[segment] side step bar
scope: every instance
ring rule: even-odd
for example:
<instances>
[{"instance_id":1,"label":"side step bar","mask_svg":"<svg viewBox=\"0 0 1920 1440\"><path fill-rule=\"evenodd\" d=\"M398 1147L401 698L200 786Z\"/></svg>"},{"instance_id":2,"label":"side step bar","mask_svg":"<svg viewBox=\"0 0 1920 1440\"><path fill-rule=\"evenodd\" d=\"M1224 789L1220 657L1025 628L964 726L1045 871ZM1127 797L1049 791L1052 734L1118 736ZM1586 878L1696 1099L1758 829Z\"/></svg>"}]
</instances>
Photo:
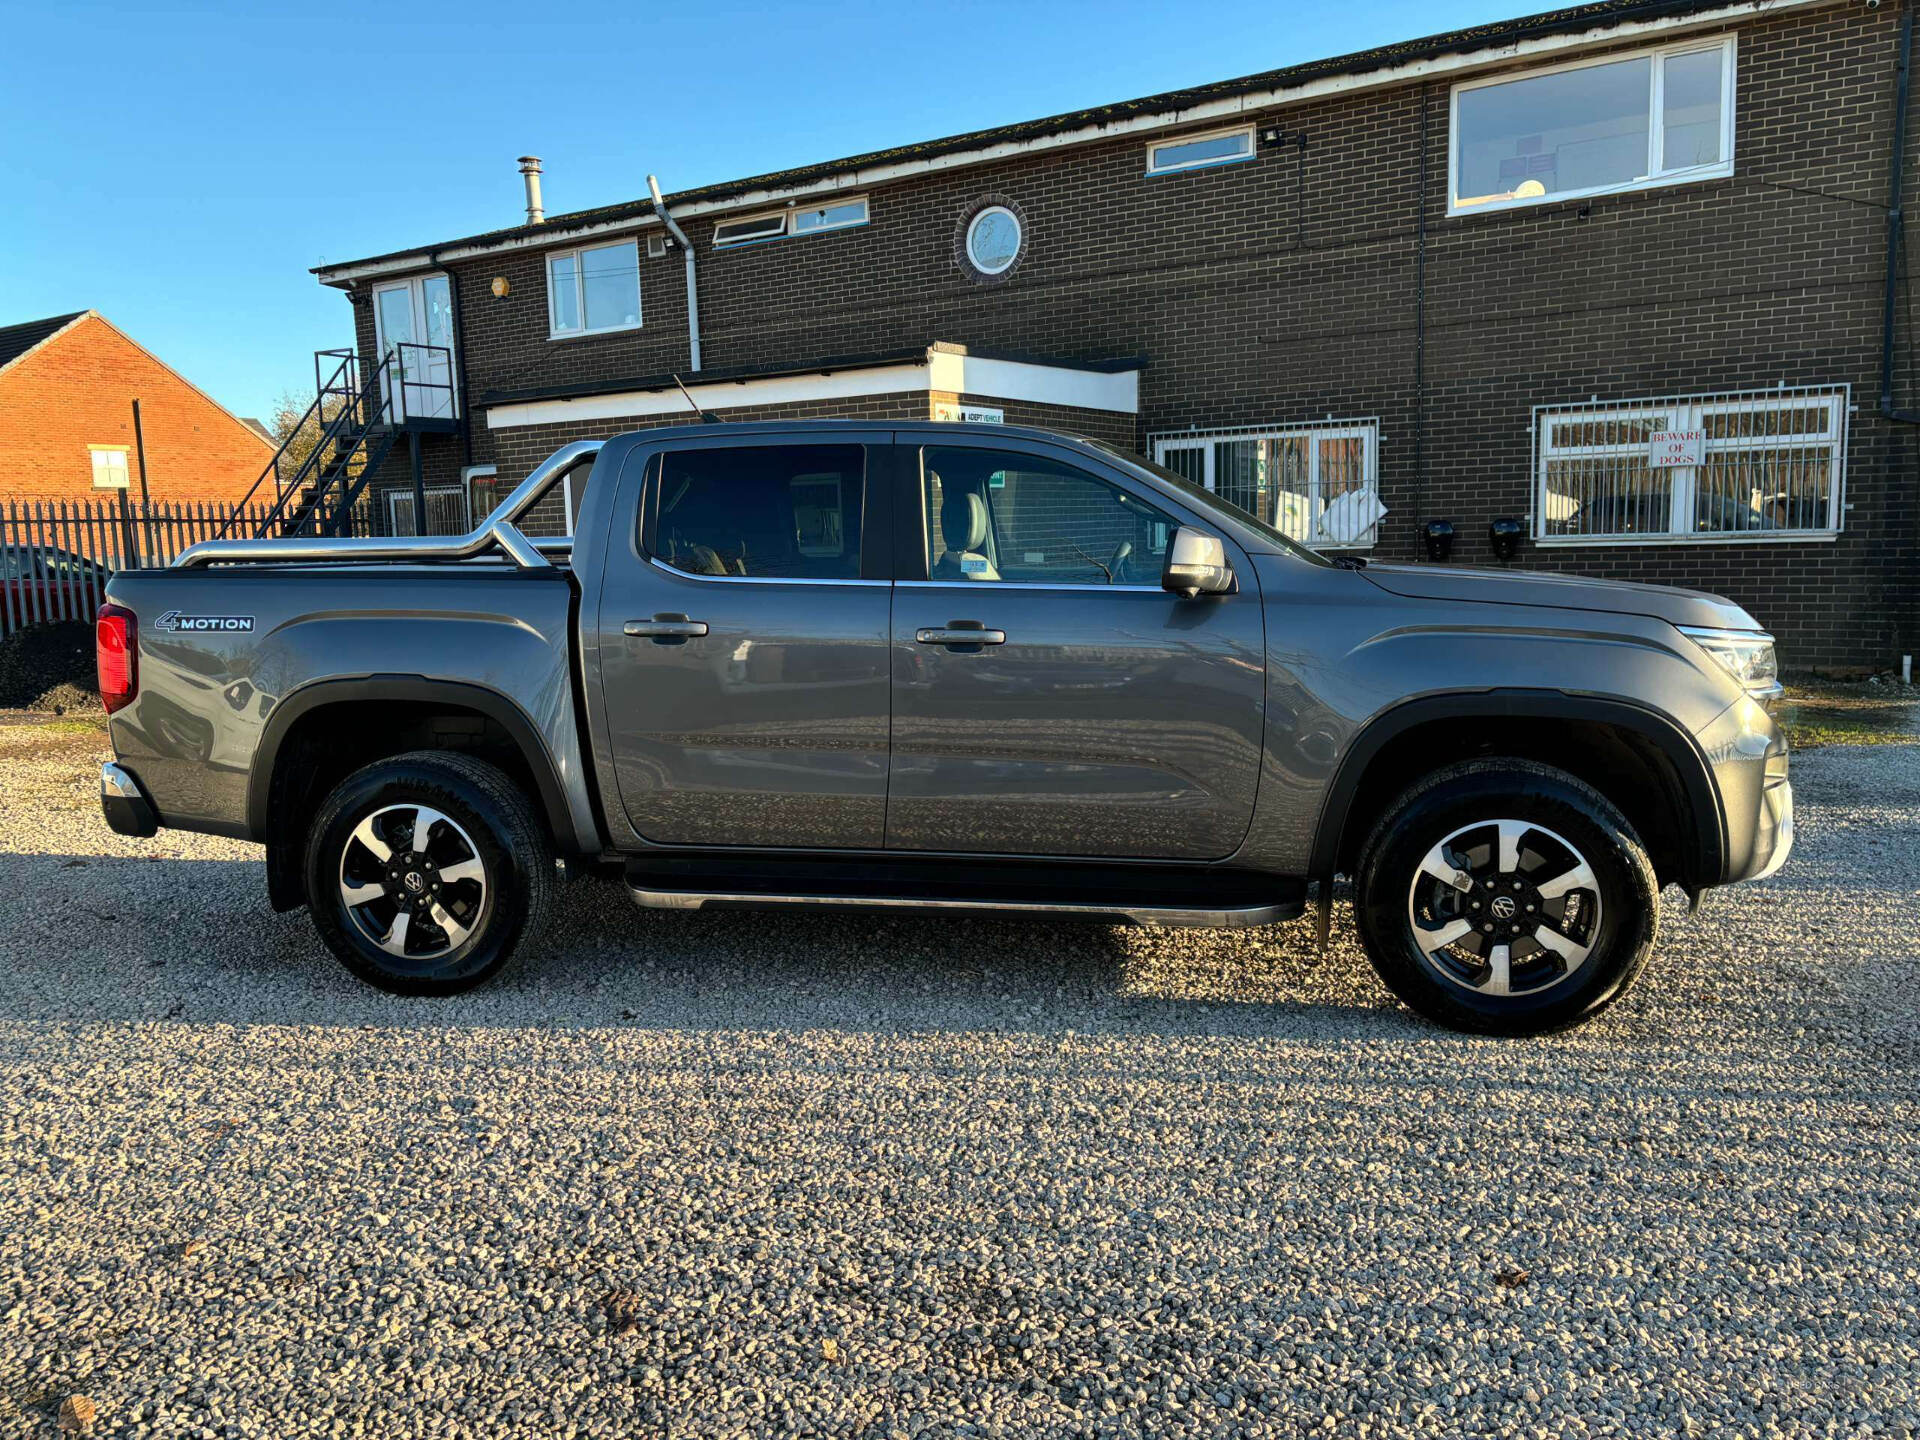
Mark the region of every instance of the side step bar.
<instances>
[{"instance_id":1,"label":"side step bar","mask_svg":"<svg viewBox=\"0 0 1920 1440\"><path fill-rule=\"evenodd\" d=\"M1232 928L1263 925L1298 918L1305 910L1305 883L1281 878L1186 871L1175 878L1162 871L1130 874L1124 871L1089 872L1071 867L995 865L974 876L914 872L921 867L882 864L874 867L792 865L771 867L764 873L634 865L628 869L627 886L634 901L643 908L688 911L712 909L836 909L893 912L913 910L980 917L1076 919L1143 926Z\"/></svg>"}]
</instances>

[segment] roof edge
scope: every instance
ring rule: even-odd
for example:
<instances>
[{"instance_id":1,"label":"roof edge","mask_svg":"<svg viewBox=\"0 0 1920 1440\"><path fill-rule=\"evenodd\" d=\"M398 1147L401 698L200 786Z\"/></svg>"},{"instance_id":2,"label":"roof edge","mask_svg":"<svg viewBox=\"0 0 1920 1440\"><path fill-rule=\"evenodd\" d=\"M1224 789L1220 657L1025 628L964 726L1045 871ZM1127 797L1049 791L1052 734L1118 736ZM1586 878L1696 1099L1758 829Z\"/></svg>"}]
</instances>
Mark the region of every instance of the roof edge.
<instances>
[{"instance_id":1,"label":"roof edge","mask_svg":"<svg viewBox=\"0 0 1920 1440\"><path fill-rule=\"evenodd\" d=\"M88 309L68 315L58 327L16 355L0 364L0 373L4 373L15 365L27 359L86 319L90 318L102 318L96 310ZM37 322L20 322L26 325ZM54 320L60 317L47 317Z\"/></svg>"}]
</instances>

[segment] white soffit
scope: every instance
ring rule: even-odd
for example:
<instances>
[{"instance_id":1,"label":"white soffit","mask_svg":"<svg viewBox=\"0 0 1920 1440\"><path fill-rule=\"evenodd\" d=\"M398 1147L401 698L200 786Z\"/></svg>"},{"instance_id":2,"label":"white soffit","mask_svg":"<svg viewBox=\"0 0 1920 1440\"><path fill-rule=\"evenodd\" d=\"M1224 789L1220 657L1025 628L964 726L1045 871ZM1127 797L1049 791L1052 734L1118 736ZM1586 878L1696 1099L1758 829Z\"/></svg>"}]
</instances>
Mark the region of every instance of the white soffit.
<instances>
[{"instance_id":1,"label":"white soffit","mask_svg":"<svg viewBox=\"0 0 1920 1440\"><path fill-rule=\"evenodd\" d=\"M906 393L949 392L960 395L1129 413L1138 412L1138 372L1106 372L977 357L938 350L929 352L928 359L863 369L689 384L686 389L702 410L710 411ZM670 415L696 419L684 396L675 388L499 404L487 409L488 429L504 429L556 423Z\"/></svg>"}]
</instances>

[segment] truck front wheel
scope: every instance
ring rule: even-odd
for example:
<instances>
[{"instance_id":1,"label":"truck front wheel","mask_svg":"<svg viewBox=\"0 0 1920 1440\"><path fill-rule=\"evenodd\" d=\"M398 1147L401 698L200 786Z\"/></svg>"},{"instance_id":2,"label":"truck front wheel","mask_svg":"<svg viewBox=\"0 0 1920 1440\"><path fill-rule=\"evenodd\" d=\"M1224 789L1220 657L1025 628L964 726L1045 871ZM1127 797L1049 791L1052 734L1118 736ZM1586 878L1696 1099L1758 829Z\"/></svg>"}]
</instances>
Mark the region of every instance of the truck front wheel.
<instances>
[{"instance_id":1,"label":"truck front wheel","mask_svg":"<svg viewBox=\"0 0 1920 1440\"><path fill-rule=\"evenodd\" d=\"M1656 934L1658 894L1654 871L1633 826L1600 792L1565 771L1518 759L1489 759L1449 766L1408 789L1383 814L1363 847L1355 874L1355 914L1365 948L1382 979L1411 1008L1443 1025L1472 1032L1514 1036L1561 1030L1589 1019L1627 990L1649 960Z\"/></svg>"},{"instance_id":2,"label":"truck front wheel","mask_svg":"<svg viewBox=\"0 0 1920 1440\"><path fill-rule=\"evenodd\" d=\"M539 931L556 885L552 843L526 795L500 769L460 753L419 750L377 762L349 775L327 797L309 831L304 878L310 911L322 939L352 973L383 990L406 995L449 995L471 989L495 975Z\"/></svg>"}]
</instances>

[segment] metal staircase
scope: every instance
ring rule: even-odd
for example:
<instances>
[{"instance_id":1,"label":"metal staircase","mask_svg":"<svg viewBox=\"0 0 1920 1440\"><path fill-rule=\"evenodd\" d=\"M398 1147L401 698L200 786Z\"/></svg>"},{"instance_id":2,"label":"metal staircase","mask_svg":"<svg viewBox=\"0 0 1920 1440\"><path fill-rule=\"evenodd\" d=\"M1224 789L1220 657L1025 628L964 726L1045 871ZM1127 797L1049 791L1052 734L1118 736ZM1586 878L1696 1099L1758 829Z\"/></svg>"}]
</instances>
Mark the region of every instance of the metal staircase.
<instances>
[{"instance_id":1,"label":"metal staircase","mask_svg":"<svg viewBox=\"0 0 1920 1440\"><path fill-rule=\"evenodd\" d=\"M352 349L318 351L315 356L316 397L233 513L237 517L270 480L276 498L254 534L258 539L305 536L349 536L372 529L365 516L356 521L356 507L401 436L409 437L418 486L420 436L430 433L453 433L457 428L450 352L444 347L404 343L391 347L369 371ZM231 518L219 533L224 538Z\"/></svg>"}]
</instances>

